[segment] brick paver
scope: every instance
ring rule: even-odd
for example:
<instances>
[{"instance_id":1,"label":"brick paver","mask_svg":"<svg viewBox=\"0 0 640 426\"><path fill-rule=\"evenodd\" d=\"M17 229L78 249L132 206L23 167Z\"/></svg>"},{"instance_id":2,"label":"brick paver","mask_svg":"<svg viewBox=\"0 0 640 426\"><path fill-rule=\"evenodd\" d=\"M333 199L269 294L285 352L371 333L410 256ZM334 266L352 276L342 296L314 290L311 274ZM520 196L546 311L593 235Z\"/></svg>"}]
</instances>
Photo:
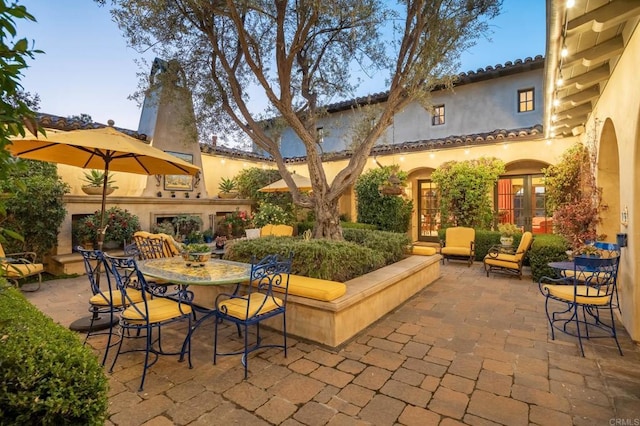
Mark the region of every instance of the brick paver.
<instances>
[{"instance_id":1,"label":"brick paver","mask_svg":"<svg viewBox=\"0 0 640 426\"><path fill-rule=\"evenodd\" d=\"M336 350L291 338L287 358L279 348L251 353L248 380L244 380L244 372L239 356L222 357L214 367L211 360L213 324L206 324L194 334L193 369L171 357L163 357L149 370L144 392L137 392L142 367L140 353L122 355L109 379L110 417L106 424L139 426L240 424L263 425L442 425L583 425L610 424L617 419L632 419L640 417L640 349L631 341L621 325L617 325L624 357L620 357L611 338L584 342L586 358L581 356L575 338L558 333L551 341L542 298L528 275L521 280L499 275L485 276L481 263L470 267L456 261L442 265L441 278ZM35 305L64 326L87 313L88 286L85 277L43 283L41 291L25 294ZM240 342L234 328L227 325L221 328L222 344L235 349ZM168 329L162 340L168 344L184 335L184 329ZM96 338L89 341L99 354L105 340ZM271 330L264 330L265 338L274 337Z\"/></svg>"}]
</instances>

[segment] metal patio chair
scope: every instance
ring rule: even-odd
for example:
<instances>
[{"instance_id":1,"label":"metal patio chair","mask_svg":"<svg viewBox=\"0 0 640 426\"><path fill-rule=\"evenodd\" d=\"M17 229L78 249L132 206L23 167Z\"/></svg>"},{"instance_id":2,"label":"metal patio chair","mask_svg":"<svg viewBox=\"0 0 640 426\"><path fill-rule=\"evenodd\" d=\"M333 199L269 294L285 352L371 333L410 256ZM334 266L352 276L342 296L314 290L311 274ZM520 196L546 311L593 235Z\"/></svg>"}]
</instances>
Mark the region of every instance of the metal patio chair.
<instances>
[{"instance_id":1,"label":"metal patio chair","mask_svg":"<svg viewBox=\"0 0 640 426\"><path fill-rule=\"evenodd\" d=\"M237 355L242 354L241 362L244 366L244 376L246 380L248 373L248 354L261 348L274 347L283 348L285 357L287 356L286 309L289 279L293 256L291 252L287 258L275 254L267 256L257 262L253 258L251 269L250 281L248 287L248 293L244 295L222 293L217 296L215 301L216 315L214 338L214 350L213 361L216 365L217 356ZM239 334L242 328L244 336L243 350L222 353L218 351L218 334L219 324L224 320L237 325ZM260 334L260 323L275 316L282 316L283 325L282 329L283 339L283 344L263 344ZM255 342L250 346L249 337L249 326L255 326ZM279 288L278 293L273 288Z\"/></svg>"}]
</instances>

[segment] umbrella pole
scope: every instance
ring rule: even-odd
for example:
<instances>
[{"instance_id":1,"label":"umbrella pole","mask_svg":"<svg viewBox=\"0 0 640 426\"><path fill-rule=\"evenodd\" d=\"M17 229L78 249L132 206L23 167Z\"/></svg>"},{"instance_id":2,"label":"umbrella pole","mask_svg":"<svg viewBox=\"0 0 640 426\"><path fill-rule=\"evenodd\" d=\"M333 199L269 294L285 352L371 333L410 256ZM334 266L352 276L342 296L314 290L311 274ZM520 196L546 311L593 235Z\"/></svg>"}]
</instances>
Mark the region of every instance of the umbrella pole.
<instances>
[{"instance_id":1,"label":"umbrella pole","mask_svg":"<svg viewBox=\"0 0 640 426\"><path fill-rule=\"evenodd\" d=\"M70 324L69 328L74 331L83 332L96 331L105 329L110 327L118 320L117 315L112 321L111 317L104 314L100 316L97 309L93 309L92 316L81 318ZM98 250L102 251L107 225L105 225L106 192L107 187L109 162L107 161L105 165L103 185L103 190L101 204L101 211L100 226L98 230L98 237L97 246ZM100 286L101 270L101 262L96 267L96 284Z\"/></svg>"},{"instance_id":2,"label":"umbrella pole","mask_svg":"<svg viewBox=\"0 0 640 426\"><path fill-rule=\"evenodd\" d=\"M98 237L97 246L98 250L102 251L107 227L108 226L105 222L106 212L106 191L108 183L109 161L105 161L105 167L103 177L103 187L101 205L101 210L100 227L98 233Z\"/></svg>"}]
</instances>

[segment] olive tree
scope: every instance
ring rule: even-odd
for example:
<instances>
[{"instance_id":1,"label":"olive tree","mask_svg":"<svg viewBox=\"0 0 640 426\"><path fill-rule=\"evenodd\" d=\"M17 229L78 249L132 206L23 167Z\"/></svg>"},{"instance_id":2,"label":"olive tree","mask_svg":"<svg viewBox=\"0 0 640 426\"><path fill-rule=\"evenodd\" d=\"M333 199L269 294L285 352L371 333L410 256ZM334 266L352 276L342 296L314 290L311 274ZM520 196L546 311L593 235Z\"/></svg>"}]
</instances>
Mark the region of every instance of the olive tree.
<instances>
[{"instance_id":1,"label":"olive tree","mask_svg":"<svg viewBox=\"0 0 640 426\"><path fill-rule=\"evenodd\" d=\"M274 159L281 175L291 189L294 202L299 206L313 209L315 216L314 237L343 238L339 222L338 198L352 185L363 170L372 147L392 123L394 115L416 100L430 109L429 93L436 87L451 87L459 62L459 55L488 30L487 21L499 13L502 0L403 0L396 3L379 0L157 0L94 0L101 4L110 4L112 15L133 47L142 51L151 50L179 66L184 82L192 92L199 128L220 129L231 123ZM368 71L378 69L387 76L388 90L385 103L374 104L364 99L360 105L362 122L354 124L350 142L352 155L330 184L322 164L323 154L318 142L317 121L327 114L325 104L353 96L359 83L351 77L355 67ZM280 130L290 128L304 144L313 191L306 195L296 189L279 148ZM250 106L257 99L251 94L266 98L267 110L256 114Z\"/></svg>"}]
</instances>

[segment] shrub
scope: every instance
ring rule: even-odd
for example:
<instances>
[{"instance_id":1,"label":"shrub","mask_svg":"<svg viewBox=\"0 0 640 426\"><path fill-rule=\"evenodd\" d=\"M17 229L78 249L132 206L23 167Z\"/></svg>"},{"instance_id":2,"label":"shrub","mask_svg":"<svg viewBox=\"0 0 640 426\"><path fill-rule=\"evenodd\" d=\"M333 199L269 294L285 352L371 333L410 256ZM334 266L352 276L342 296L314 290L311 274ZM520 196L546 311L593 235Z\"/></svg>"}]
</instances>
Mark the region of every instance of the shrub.
<instances>
[{"instance_id":1,"label":"shrub","mask_svg":"<svg viewBox=\"0 0 640 426\"><path fill-rule=\"evenodd\" d=\"M404 234L381 233L377 235L372 234L367 237L354 231L351 236L356 240L358 236L361 242L339 241L320 239L314 239L307 241L301 238L291 237L267 237L250 240L241 240L227 246L226 259L244 262L250 262L253 255L258 259L270 254L277 253L285 256L292 250L294 254L292 269L292 274L344 282L385 266L386 260L395 257L401 258L407 243ZM373 233L378 231L361 231Z\"/></svg>"},{"instance_id":2,"label":"shrub","mask_svg":"<svg viewBox=\"0 0 640 426\"><path fill-rule=\"evenodd\" d=\"M219 234L231 237L242 237L245 233L245 229L256 226L250 213L246 211L240 211L238 207L234 212L226 214L224 219L218 224L218 232Z\"/></svg>"},{"instance_id":3,"label":"shrub","mask_svg":"<svg viewBox=\"0 0 640 426\"><path fill-rule=\"evenodd\" d=\"M0 180L0 192L7 193L5 218L0 226L18 233L24 237L24 242L16 239L7 239L3 243L6 253L28 251L33 251L40 257L48 253L57 243L58 231L66 215L63 197L69 190L69 186L60 179L55 165L38 161L19 160L20 166L9 168L7 178Z\"/></svg>"},{"instance_id":4,"label":"shrub","mask_svg":"<svg viewBox=\"0 0 640 426\"><path fill-rule=\"evenodd\" d=\"M406 173L397 171L395 167L385 167L377 169L373 169L361 175L357 180L355 186L355 191L357 199L357 221L360 223L372 224L381 230L401 233L409 230L413 205L412 201L408 200L401 196L390 196L381 194L379 188L385 185L391 175L396 173L400 182L406 181Z\"/></svg>"},{"instance_id":5,"label":"shrub","mask_svg":"<svg viewBox=\"0 0 640 426\"><path fill-rule=\"evenodd\" d=\"M405 255L406 247L411 244L411 240L407 234L403 233L396 233L383 231L349 228L343 229L343 235L346 241L352 242L362 246L370 248L379 252L385 257L385 263L390 264L401 260Z\"/></svg>"},{"instance_id":6,"label":"shrub","mask_svg":"<svg viewBox=\"0 0 640 426\"><path fill-rule=\"evenodd\" d=\"M107 228L104 241L127 242L131 241L134 233L140 230L139 217L126 210L116 206L109 208L106 212L105 219ZM75 231L76 242L80 243L90 241L96 243L101 220L101 212L97 211L92 215L87 216L80 220Z\"/></svg>"},{"instance_id":7,"label":"shrub","mask_svg":"<svg viewBox=\"0 0 640 426\"><path fill-rule=\"evenodd\" d=\"M203 223L202 219L198 216L192 215L178 215L171 221L175 228L175 234L181 238L185 238L190 234L201 229Z\"/></svg>"},{"instance_id":8,"label":"shrub","mask_svg":"<svg viewBox=\"0 0 640 426\"><path fill-rule=\"evenodd\" d=\"M377 226L372 224L368 224L356 222L351 222L341 221L340 226L344 229L348 228L353 229L358 229L377 230ZM301 235L307 230L313 230L314 225L314 221L307 221L301 222L296 223L297 230L296 235Z\"/></svg>"},{"instance_id":9,"label":"shrub","mask_svg":"<svg viewBox=\"0 0 640 426\"><path fill-rule=\"evenodd\" d=\"M556 270L548 266L548 262L553 262L567 260L567 255L566 251L570 248L567 242L562 236L549 234L540 234L535 237L534 242L528 254L532 272L532 279L536 282L543 276L558 277Z\"/></svg>"},{"instance_id":10,"label":"shrub","mask_svg":"<svg viewBox=\"0 0 640 426\"><path fill-rule=\"evenodd\" d=\"M288 224L293 222L292 216L279 206L271 203L262 203L254 217L254 223L257 228L261 228L268 224L278 225L279 224Z\"/></svg>"},{"instance_id":11,"label":"shrub","mask_svg":"<svg viewBox=\"0 0 640 426\"><path fill-rule=\"evenodd\" d=\"M38 424L55 425L72 424L101 425L105 422L108 412L107 379L95 355L85 347L74 333L56 324L30 304L19 291L7 286L5 281L1 279L0 290L0 390L0 424Z\"/></svg>"},{"instance_id":12,"label":"shrub","mask_svg":"<svg viewBox=\"0 0 640 426\"><path fill-rule=\"evenodd\" d=\"M431 178L438 187L441 199L440 204L440 212L443 226L466 226L485 229L490 227L493 218L491 192L493 186L504 171L504 164L501 160L494 158L480 158L474 160L460 161L452 161L444 163L432 173Z\"/></svg>"}]
</instances>

